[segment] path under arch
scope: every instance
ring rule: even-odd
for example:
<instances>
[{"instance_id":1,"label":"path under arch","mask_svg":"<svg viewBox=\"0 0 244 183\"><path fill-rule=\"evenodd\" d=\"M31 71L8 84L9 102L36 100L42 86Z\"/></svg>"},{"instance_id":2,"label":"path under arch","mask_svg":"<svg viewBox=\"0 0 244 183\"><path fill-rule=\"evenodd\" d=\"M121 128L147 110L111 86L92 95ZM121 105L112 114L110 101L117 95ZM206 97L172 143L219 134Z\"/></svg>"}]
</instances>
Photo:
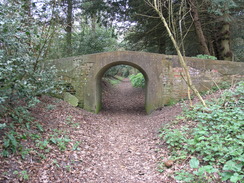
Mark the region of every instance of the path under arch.
<instances>
[{"instance_id":1,"label":"path under arch","mask_svg":"<svg viewBox=\"0 0 244 183\"><path fill-rule=\"evenodd\" d=\"M142 88L132 88L131 84L126 78L119 84L114 86L106 85L103 86L103 94L102 99L103 106L101 111L97 116L99 123L99 131L96 138L97 143L95 148L91 152L95 154L94 158L87 162L88 169L94 169L86 182L99 182L112 183L116 182L125 183L129 182L133 183L152 182L160 182L160 176L156 169L157 169L157 155L155 152L155 142L156 132L160 125L160 122L152 122L150 118L146 114L144 106L144 92Z\"/></svg>"},{"instance_id":2,"label":"path under arch","mask_svg":"<svg viewBox=\"0 0 244 183\"><path fill-rule=\"evenodd\" d=\"M165 178L157 171L158 163L162 154L157 151L159 139L158 138L158 131L162 124L173 118L180 113L180 108L175 109L167 108L162 109L166 112L158 111L151 115L147 115L144 106L144 89L140 88L133 88L128 80L129 79L124 79L121 83L113 87L106 85L103 90L103 108L99 114L92 116L96 117L97 121L94 125L97 129L92 138L90 146L87 147L90 155L82 157L85 159L85 166L83 170L87 176L83 179L84 182L105 183L112 183L116 182L123 183L160 183L166 181L175 182L169 177Z\"/></svg>"},{"instance_id":3,"label":"path under arch","mask_svg":"<svg viewBox=\"0 0 244 183\"><path fill-rule=\"evenodd\" d=\"M146 115L145 106L145 88L132 88L129 78L124 78L121 82L113 87L107 83L102 83L102 94L103 92L102 99L102 108L101 112L104 114L113 114L118 115L116 114L131 115L129 114L138 115Z\"/></svg>"},{"instance_id":4,"label":"path under arch","mask_svg":"<svg viewBox=\"0 0 244 183\"><path fill-rule=\"evenodd\" d=\"M150 114L154 110L162 106L164 101L161 96L163 92L160 79L160 75L162 72L161 68L163 67L163 62L160 60L154 60L153 62L149 62L151 61L154 55L146 54L143 56L142 54L136 55L138 54L131 54L128 52L115 52L113 53L105 54L95 57L88 58L94 63L91 67L87 76L87 81L85 85L84 96L84 109L97 113L101 110L101 88L100 83L103 76L106 71L110 68L117 65L128 65L133 67L139 70L144 76L146 83L145 100L145 104L144 106L147 113Z\"/></svg>"}]
</instances>

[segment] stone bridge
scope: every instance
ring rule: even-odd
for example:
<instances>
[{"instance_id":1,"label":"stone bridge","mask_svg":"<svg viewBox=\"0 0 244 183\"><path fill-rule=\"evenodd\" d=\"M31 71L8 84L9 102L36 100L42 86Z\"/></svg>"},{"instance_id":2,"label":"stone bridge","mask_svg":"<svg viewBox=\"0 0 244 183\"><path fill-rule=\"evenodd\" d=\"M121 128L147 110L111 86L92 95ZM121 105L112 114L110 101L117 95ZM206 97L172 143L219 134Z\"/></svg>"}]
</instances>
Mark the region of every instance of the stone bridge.
<instances>
[{"instance_id":1,"label":"stone bridge","mask_svg":"<svg viewBox=\"0 0 244 183\"><path fill-rule=\"evenodd\" d=\"M122 64L132 66L140 71L144 76L146 81L145 102L145 109L147 113L149 113L170 103L187 97L187 86L182 77L184 74L182 69L178 60L178 56L151 53L127 51L117 51L115 52L109 52L72 57L48 61L48 63L55 65L59 72L58 73L66 83L70 85L75 91L73 94L78 100L78 105L86 110L97 113L99 112L102 106L102 97L101 80L104 74L110 67ZM244 73L244 63L214 60L192 58L186 57L187 64L194 84L199 91L205 91L218 84L222 83L223 81L232 82L232 83L243 79Z\"/></svg>"}]
</instances>

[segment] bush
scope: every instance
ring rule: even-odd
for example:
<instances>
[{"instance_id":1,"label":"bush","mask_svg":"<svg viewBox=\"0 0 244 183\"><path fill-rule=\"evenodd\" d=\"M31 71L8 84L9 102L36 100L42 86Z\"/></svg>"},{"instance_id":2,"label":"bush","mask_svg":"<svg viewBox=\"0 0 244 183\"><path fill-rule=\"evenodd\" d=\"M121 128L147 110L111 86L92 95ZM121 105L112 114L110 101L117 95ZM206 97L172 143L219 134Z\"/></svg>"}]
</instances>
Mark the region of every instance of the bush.
<instances>
[{"instance_id":1,"label":"bush","mask_svg":"<svg viewBox=\"0 0 244 183\"><path fill-rule=\"evenodd\" d=\"M200 54L198 55L194 58L207 59L217 60L217 57L208 55L204 55Z\"/></svg>"},{"instance_id":2,"label":"bush","mask_svg":"<svg viewBox=\"0 0 244 183\"><path fill-rule=\"evenodd\" d=\"M243 133L244 119L243 106L244 108L244 82L240 82L237 86L238 87L227 89L217 101L208 101L208 107L207 109L200 105L196 105L192 110L185 110L183 116L187 121L191 121L191 123L182 123L180 130L171 129L170 127L162 130L161 135L167 145L168 144L173 151L178 151L179 149L183 152L187 152L189 155L193 155L198 159L200 163L199 167L196 167L196 172L186 172L186 171L178 173L177 179L187 182L185 178L185 174L189 174L192 178L189 182L199 181L197 172L209 166L212 170L217 168L218 175L221 177L221 181L230 180L232 182L237 182L242 180L244 176L243 168L244 164L244 148L240 148L244 146L244 137ZM202 182L216 182L220 181L215 178L210 170L209 175L201 178Z\"/></svg>"},{"instance_id":3,"label":"bush","mask_svg":"<svg viewBox=\"0 0 244 183\"><path fill-rule=\"evenodd\" d=\"M135 75L134 74L130 75L129 78L131 82L133 87L145 87L145 79L142 73L139 73Z\"/></svg>"},{"instance_id":4,"label":"bush","mask_svg":"<svg viewBox=\"0 0 244 183\"><path fill-rule=\"evenodd\" d=\"M26 101L28 105L32 105L37 101L35 97L42 94L57 92L56 87L58 84L55 79L56 68L50 67L49 69L43 70L40 65L40 61L42 53L41 51L36 49L41 47L40 33L37 31L38 27L30 22L28 15L24 15L23 4L19 3L10 7L10 6L3 4L0 7L1 12L0 17L1 21L0 26L0 47L1 45L0 54L0 105L12 105L20 99ZM31 40L31 46L30 43L30 38Z\"/></svg>"},{"instance_id":5,"label":"bush","mask_svg":"<svg viewBox=\"0 0 244 183\"><path fill-rule=\"evenodd\" d=\"M5 154L7 154L8 149L12 152L16 152L19 148L18 140L14 131L16 124L20 125L30 123L34 120L30 117L29 109L39 102L38 96L45 94L55 93L59 92L59 82L57 82L55 77L56 71L52 66L45 70L40 66L40 59L43 59L42 56L43 55L41 47L44 47L41 38L42 33L38 31L38 24L35 24L35 19L30 19L23 8L24 4L21 2L16 4L1 3L0 10L0 61L0 117L3 118L3 123L7 118L9 123L6 123L5 132L4 143ZM12 131L8 133L8 129L12 129ZM3 124L0 124L0 127L3 128ZM29 124L25 126L28 128Z\"/></svg>"}]
</instances>

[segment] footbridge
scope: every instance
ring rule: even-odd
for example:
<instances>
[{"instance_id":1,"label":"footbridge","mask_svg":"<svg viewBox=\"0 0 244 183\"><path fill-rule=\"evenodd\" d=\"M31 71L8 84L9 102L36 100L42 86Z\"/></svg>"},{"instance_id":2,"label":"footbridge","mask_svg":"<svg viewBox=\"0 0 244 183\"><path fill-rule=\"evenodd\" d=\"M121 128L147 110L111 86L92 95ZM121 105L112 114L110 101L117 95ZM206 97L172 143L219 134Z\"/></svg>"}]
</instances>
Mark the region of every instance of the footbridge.
<instances>
[{"instance_id":1,"label":"footbridge","mask_svg":"<svg viewBox=\"0 0 244 183\"><path fill-rule=\"evenodd\" d=\"M61 76L64 81L74 89L74 91L71 95L77 99L77 103L80 107L92 112L98 113L102 106L102 97L101 80L105 72L110 68L117 65L129 65L139 70L144 76L146 81L145 104L145 109L147 113L149 113L170 103L171 102L186 98L188 89L186 84L183 78L185 74L184 73L177 56L142 52L124 51L116 51L114 52L107 52L59 59L48 61L45 64L55 65L58 70L58 75ZM218 60L201 59L195 58L185 57L193 83L199 91L204 91L208 90L214 86L220 84L225 81L230 82L236 82L244 79L244 63L238 62L233 62Z\"/></svg>"}]
</instances>

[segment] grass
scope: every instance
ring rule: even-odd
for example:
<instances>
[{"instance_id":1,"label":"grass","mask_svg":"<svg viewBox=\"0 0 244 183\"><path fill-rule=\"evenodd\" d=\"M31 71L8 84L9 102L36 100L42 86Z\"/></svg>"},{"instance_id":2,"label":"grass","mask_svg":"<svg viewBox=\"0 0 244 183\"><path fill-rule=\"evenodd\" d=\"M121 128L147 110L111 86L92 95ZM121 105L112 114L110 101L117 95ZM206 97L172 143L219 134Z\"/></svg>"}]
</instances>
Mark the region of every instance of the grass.
<instances>
[{"instance_id":1,"label":"grass","mask_svg":"<svg viewBox=\"0 0 244 183\"><path fill-rule=\"evenodd\" d=\"M120 81L123 81L124 77L118 76L117 75L109 78L103 78L110 83L110 84L114 86L115 85L117 85L122 82Z\"/></svg>"}]
</instances>

